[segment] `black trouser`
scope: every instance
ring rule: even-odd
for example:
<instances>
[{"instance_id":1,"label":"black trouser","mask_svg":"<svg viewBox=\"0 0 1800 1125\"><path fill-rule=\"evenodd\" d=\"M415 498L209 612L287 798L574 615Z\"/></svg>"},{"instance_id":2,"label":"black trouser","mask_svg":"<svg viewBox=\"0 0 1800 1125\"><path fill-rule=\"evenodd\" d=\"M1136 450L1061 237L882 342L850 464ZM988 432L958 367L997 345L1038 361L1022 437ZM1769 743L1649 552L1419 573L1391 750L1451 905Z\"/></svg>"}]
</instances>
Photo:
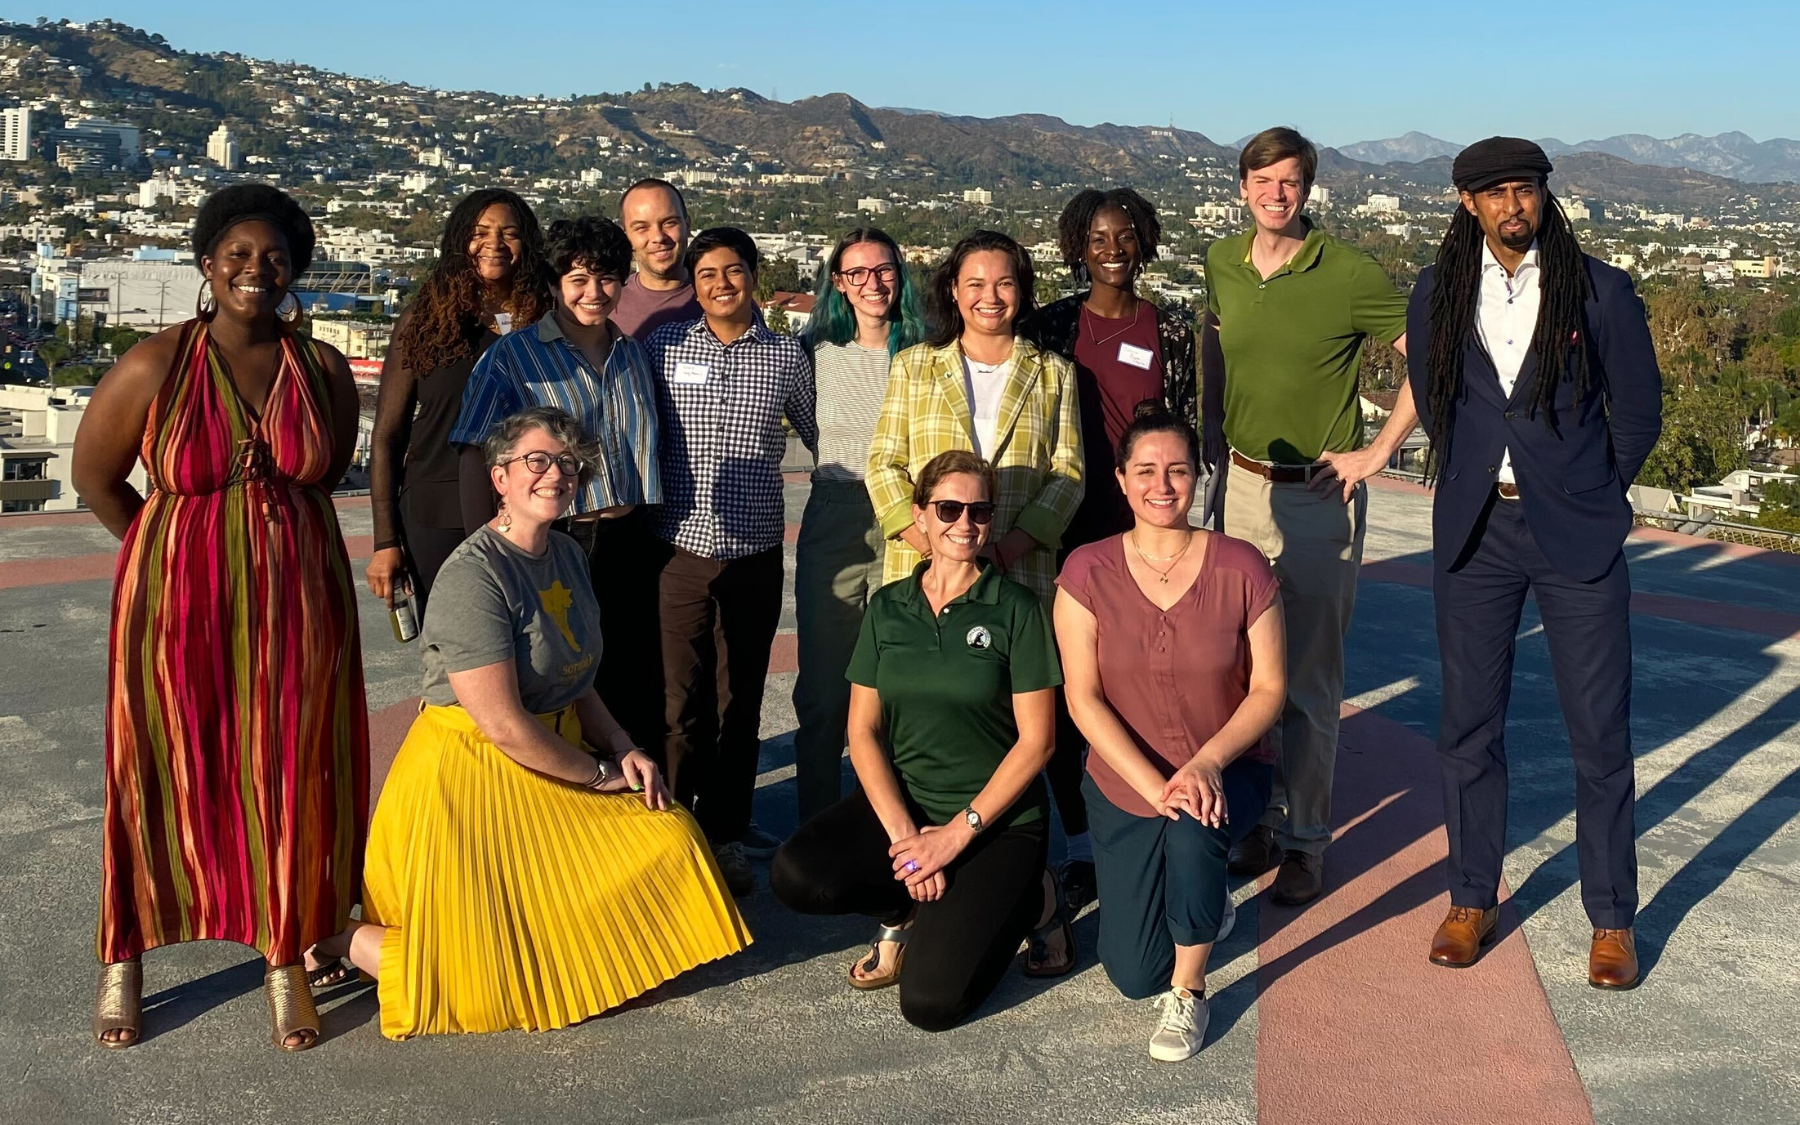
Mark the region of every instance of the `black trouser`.
<instances>
[{"instance_id":1,"label":"black trouser","mask_svg":"<svg viewBox=\"0 0 1800 1125\"><path fill-rule=\"evenodd\" d=\"M412 517L403 497L400 507L402 537L416 601L416 609L421 623L436 575L449 556L466 537L462 527L442 528L421 524Z\"/></svg>"},{"instance_id":2,"label":"black trouser","mask_svg":"<svg viewBox=\"0 0 1800 1125\"><path fill-rule=\"evenodd\" d=\"M1112 804L1088 775L1083 784L1091 815L1098 888L1103 903L1099 913L1098 953L1109 977L1124 996L1140 1000L1170 989L1176 947L1213 943L1223 920L1229 850L1257 825L1271 797L1274 765L1238 759L1221 772L1228 817L1224 828L1213 828L1181 812L1176 819L1135 815Z\"/></svg>"},{"instance_id":3,"label":"black trouser","mask_svg":"<svg viewBox=\"0 0 1800 1125\"><path fill-rule=\"evenodd\" d=\"M1055 692L1055 743L1051 757L1044 770L1065 835L1078 835L1089 831L1089 815L1082 796L1082 780L1085 774L1086 739L1070 716L1064 688L1058 687Z\"/></svg>"},{"instance_id":4,"label":"black trouser","mask_svg":"<svg viewBox=\"0 0 1800 1125\"><path fill-rule=\"evenodd\" d=\"M659 601L665 733L663 751L668 782L676 798L691 809L710 842L716 845L741 840L750 822L760 746L761 710L772 642L779 624L784 566L781 547L730 560L711 560L664 543L659 578Z\"/></svg>"},{"instance_id":5,"label":"black trouser","mask_svg":"<svg viewBox=\"0 0 1800 1125\"><path fill-rule=\"evenodd\" d=\"M661 754L664 731L664 687L658 617L660 565L668 549L653 532L649 510L641 507L614 519L573 521L566 529L588 553L591 584L600 607L603 648L595 686L612 716L626 729L635 744L653 754Z\"/></svg>"},{"instance_id":6,"label":"black trouser","mask_svg":"<svg viewBox=\"0 0 1800 1125\"><path fill-rule=\"evenodd\" d=\"M1455 906L1494 908L1505 850L1508 785L1504 737L1519 622L1527 592L1535 595L1574 760L1577 850L1583 905L1595 928L1630 927L1638 904L1634 809L1634 767L1630 729L1632 658L1629 624L1630 581L1622 550L1605 576L1580 583L1557 572L1544 557L1527 526L1520 503L1495 496L1454 571L1437 570L1433 582L1443 681L1439 741L1449 856L1450 900Z\"/></svg>"},{"instance_id":7,"label":"black trouser","mask_svg":"<svg viewBox=\"0 0 1800 1125\"><path fill-rule=\"evenodd\" d=\"M1047 827L1040 822L983 831L945 871L947 888L941 900L920 904L908 938L899 986L901 1011L907 1022L927 1031L943 1031L960 1023L993 991L1044 908L1043 877L1047 853ZM788 908L804 914L863 914L889 922L902 917L915 905L903 883L896 879L889 854L890 840L861 788L802 825L777 852L770 870L771 889ZM922 826L930 821L915 809L915 821Z\"/></svg>"}]
</instances>

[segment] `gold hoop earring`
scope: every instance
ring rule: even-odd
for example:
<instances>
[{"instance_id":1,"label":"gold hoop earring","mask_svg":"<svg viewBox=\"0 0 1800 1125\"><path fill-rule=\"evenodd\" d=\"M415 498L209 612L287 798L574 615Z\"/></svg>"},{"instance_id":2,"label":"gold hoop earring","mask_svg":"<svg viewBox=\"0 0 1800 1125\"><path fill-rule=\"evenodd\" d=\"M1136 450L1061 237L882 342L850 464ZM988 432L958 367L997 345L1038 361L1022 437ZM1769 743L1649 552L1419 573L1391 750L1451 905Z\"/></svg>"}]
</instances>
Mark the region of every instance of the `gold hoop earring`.
<instances>
[{"instance_id":1,"label":"gold hoop earring","mask_svg":"<svg viewBox=\"0 0 1800 1125\"><path fill-rule=\"evenodd\" d=\"M499 506L497 529L503 534L509 532L512 526L511 514L506 501L502 499Z\"/></svg>"}]
</instances>

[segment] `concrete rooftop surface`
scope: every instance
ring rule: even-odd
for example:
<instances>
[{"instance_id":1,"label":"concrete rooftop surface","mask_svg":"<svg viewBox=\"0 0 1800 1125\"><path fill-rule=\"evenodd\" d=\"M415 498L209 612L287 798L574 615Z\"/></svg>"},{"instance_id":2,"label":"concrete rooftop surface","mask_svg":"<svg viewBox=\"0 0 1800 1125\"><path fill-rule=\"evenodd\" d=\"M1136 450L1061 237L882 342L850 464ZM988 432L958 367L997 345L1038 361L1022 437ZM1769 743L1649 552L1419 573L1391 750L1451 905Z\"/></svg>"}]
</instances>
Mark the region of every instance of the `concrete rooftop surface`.
<instances>
[{"instance_id":1,"label":"concrete rooftop surface","mask_svg":"<svg viewBox=\"0 0 1800 1125\"><path fill-rule=\"evenodd\" d=\"M1585 983L1588 926L1578 901L1572 771L1541 629L1529 604L1521 631L1509 730L1512 787L1501 942L1478 966L1457 973L1428 965L1425 947L1445 906L1441 804L1433 745L1439 689L1430 588L1429 498L1413 485L1381 480L1371 498L1366 560L1349 645L1345 714L1325 896L1300 911L1268 905L1259 884L1240 885L1237 931L1213 954L1209 1042L1197 1058L1171 1066L1146 1057L1152 1007L1118 997L1094 959L1094 908L1076 923L1081 969L1060 981L1029 981L1016 971L965 1027L931 1036L902 1022L894 992L854 993L843 978L871 923L792 916L761 886L742 904L757 941L746 953L687 974L626 1009L566 1031L382 1040L373 988L357 983L321 992L325 1041L294 1057L272 1048L258 957L248 949L214 942L171 947L146 956L144 1042L109 1052L91 1042L111 537L87 516L0 517L0 1122L185 1122L987 1122L1544 1123L1793 1125L1800 1103L1800 558L1645 530L1631 538L1643 985L1629 993L1596 992ZM393 643L382 607L364 592L360 608L377 783L404 731L420 681L417 647ZM778 832L793 827L791 596L768 683L757 820ZM370 526L366 501L339 503L352 557L367 558ZM808 486L790 477L788 522L797 523Z\"/></svg>"}]
</instances>

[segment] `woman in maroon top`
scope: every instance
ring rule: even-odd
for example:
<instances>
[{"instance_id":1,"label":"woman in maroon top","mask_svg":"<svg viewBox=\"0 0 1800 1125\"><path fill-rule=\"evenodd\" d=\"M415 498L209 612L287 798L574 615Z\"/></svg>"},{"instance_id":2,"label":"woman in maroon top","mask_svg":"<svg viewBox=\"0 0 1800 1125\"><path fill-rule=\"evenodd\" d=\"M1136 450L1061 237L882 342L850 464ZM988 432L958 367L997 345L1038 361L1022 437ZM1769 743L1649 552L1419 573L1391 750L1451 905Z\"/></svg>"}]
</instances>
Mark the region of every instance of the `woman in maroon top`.
<instances>
[{"instance_id":1,"label":"woman in maroon top","mask_svg":"<svg viewBox=\"0 0 1800 1125\"><path fill-rule=\"evenodd\" d=\"M1263 554L1247 542L1188 526L1200 452L1193 427L1153 399L1141 404L1119 443L1115 476L1134 517L1133 528L1073 551L1061 572L1054 614L1070 712L1090 746L1084 785L1101 898L1098 953L1114 985L1134 1000L1158 994L1159 1024L1149 1043L1152 1058L1177 1062L1199 1051L1206 1025L1205 966L1213 944L1230 929L1226 866L1231 845L1255 826L1270 797L1274 757L1266 735L1279 713L1286 688L1282 613L1275 577Z\"/></svg>"}]
</instances>

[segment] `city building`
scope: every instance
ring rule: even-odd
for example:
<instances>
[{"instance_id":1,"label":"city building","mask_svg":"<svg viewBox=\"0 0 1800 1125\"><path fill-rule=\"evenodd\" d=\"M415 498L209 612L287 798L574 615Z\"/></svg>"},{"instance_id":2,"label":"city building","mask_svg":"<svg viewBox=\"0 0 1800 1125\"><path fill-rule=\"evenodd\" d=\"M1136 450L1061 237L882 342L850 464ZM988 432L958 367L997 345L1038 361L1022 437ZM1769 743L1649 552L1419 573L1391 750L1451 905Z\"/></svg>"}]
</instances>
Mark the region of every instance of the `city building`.
<instances>
[{"instance_id":1,"label":"city building","mask_svg":"<svg viewBox=\"0 0 1800 1125\"><path fill-rule=\"evenodd\" d=\"M33 121L33 110L27 107L16 107L0 111L0 158L15 161L30 160L32 153L31 148Z\"/></svg>"},{"instance_id":2,"label":"city building","mask_svg":"<svg viewBox=\"0 0 1800 1125\"><path fill-rule=\"evenodd\" d=\"M1398 213L1401 209L1401 199L1396 195L1381 193L1374 193L1367 198L1364 208L1370 214Z\"/></svg>"},{"instance_id":3,"label":"city building","mask_svg":"<svg viewBox=\"0 0 1800 1125\"><path fill-rule=\"evenodd\" d=\"M316 318L311 322L310 333L314 339L335 347L349 360L380 360L385 358L393 329L392 322L375 322L328 318Z\"/></svg>"},{"instance_id":4,"label":"city building","mask_svg":"<svg viewBox=\"0 0 1800 1125\"><path fill-rule=\"evenodd\" d=\"M856 208L859 212L866 212L874 214L885 214L892 210L892 205L890 201L872 197L857 199Z\"/></svg>"},{"instance_id":5,"label":"city building","mask_svg":"<svg viewBox=\"0 0 1800 1125\"><path fill-rule=\"evenodd\" d=\"M238 171L242 165L239 147L235 136L223 122L210 136L207 145L207 158L227 171Z\"/></svg>"},{"instance_id":6,"label":"city building","mask_svg":"<svg viewBox=\"0 0 1800 1125\"><path fill-rule=\"evenodd\" d=\"M962 199L964 203L986 206L991 205L993 201L993 196L990 190L982 188L973 188L962 191Z\"/></svg>"},{"instance_id":7,"label":"city building","mask_svg":"<svg viewBox=\"0 0 1800 1125\"><path fill-rule=\"evenodd\" d=\"M1730 263L1734 274L1738 277L1756 279L1770 279L1780 276L1780 260L1774 256L1751 259L1732 259Z\"/></svg>"},{"instance_id":8,"label":"city building","mask_svg":"<svg viewBox=\"0 0 1800 1125\"><path fill-rule=\"evenodd\" d=\"M1195 226L1237 226L1243 224L1244 214L1242 207L1235 203L1209 202L1194 207Z\"/></svg>"},{"instance_id":9,"label":"city building","mask_svg":"<svg viewBox=\"0 0 1800 1125\"><path fill-rule=\"evenodd\" d=\"M0 385L0 513L72 511L82 507L72 484L73 446L92 387L54 388L35 386ZM148 490L145 473L141 463L135 465L128 480L141 492Z\"/></svg>"}]
</instances>

